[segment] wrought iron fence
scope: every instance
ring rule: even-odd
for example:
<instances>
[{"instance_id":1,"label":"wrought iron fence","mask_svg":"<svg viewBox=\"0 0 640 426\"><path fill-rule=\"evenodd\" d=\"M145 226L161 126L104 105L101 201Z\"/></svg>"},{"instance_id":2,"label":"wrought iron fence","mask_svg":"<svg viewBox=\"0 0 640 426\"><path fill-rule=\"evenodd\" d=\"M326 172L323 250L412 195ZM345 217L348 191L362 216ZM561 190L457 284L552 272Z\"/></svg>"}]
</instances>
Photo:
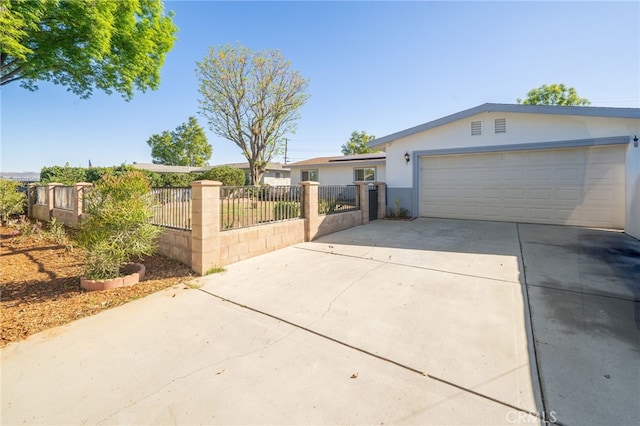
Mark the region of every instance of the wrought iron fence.
<instances>
[{"instance_id":1,"label":"wrought iron fence","mask_svg":"<svg viewBox=\"0 0 640 426\"><path fill-rule=\"evenodd\" d=\"M73 186L55 186L54 189L54 208L66 210L73 210Z\"/></svg>"},{"instance_id":2,"label":"wrought iron fence","mask_svg":"<svg viewBox=\"0 0 640 426\"><path fill-rule=\"evenodd\" d=\"M324 215L359 210L359 197L358 188L354 186L326 185L320 185L318 188L318 213Z\"/></svg>"},{"instance_id":3,"label":"wrought iron fence","mask_svg":"<svg viewBox=\"0 0 640 426\"><path fill-rule=\"evenodd\" d=\"M239 186L223 186L221 190L220 198L221 210L221 230L240 228L300 218L302 214L301 208L302 188L295 186L269 186L261 187Z\"/></svg>"},{"instance_id":4,"label":"wrought iron fence","mask_svg":"<svg viewBox=\"0 0 640 426\"><path fill-rule=\"evenodd\" d=\"M191 187L163 187L161 188L152 188L151 192L154 203L154 215L152 221L154 225L177 229L187 230L191 230Z\"/></svg>"},{"instance_id":5,"label":"wrought iron fence","mask_svg":"<svg viewBox=\"0 0 640 426\"><path fill-rule=\"evenodd\" d=\"M47 188L43 186L39 186L35 187L35 204L42 205L47 205L46 194Z\"/></svg>"}]
</instances>

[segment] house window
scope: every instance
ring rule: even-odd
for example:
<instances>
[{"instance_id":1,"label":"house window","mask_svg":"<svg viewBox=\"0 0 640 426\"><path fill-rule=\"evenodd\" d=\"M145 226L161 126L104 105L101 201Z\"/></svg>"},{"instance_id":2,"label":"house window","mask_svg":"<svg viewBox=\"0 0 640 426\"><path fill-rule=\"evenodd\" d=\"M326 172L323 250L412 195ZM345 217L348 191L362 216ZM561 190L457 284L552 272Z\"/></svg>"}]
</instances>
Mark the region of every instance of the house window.
<instances>
[{"instance_id":1,"label":"house window","mask_svg":"<svg viewBox=\"0 0 640 426\"><path fill-rule=\"evenodd\" d=\"M318 170L316 169L314 170L302 170L301 173L301 181L313 181L317 182L318 180Z\"/></svg>"},{"instance_id":2,"label":"house window","mask_svg":"<svg viewBox=\"0 0 640 426\"><path fill-rule=\"evenodd\" d=\"M275 172L275 178L280 179L282 176L283 175L279 172Z\"/></svg>"},{"instance_id":3,"label":"house window","mask_svg":"<svg viewBox=\"0 0 640 426\"><path fill-rule=\"evenodd\" d=\"M371 167L369 168L358 168L354 169L354 181L357 182L365 181L366 182L374 182L376 179L376 167Z\"/></svg>"},{"instance_id":4,"label":"house window","mask_svg":"<svg viewBox=\"0 0 640 426\"><path fill-rule=\"evenodd\" d=\"M482 134L482 122L480 121L472 121L471 124L471 135L473 136Z\"/></svg>"},{"instance_id":5,"label":"house window","mask_svg":"<svg viewBox=\"0 0 640 426\"><path fill-rule=\"evenodd\" d=\"M494 130L496 134L499 133L506 133L507 129L506 128L506 118L496 118L494 122Z\"/></svg>"}]
</instances>

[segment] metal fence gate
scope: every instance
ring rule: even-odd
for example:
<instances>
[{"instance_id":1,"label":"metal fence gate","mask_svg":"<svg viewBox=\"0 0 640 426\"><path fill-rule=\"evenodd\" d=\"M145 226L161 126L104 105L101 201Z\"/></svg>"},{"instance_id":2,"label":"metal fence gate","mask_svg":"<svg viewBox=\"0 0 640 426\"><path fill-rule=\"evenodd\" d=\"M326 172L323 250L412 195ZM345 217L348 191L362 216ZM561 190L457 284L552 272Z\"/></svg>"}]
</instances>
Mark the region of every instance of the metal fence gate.
<instances>
[{"instance_id":1,"label":"metal fence gate","mask_svg":"<svg viewBox=\"0 0 640 426\"><path fill-rule=\"evenodd\" d=\"M378 187L373 185L368 187L369 193L368 191L369 199L369 220L377 220L378 204Z\"/></svg>"}]
</instances>

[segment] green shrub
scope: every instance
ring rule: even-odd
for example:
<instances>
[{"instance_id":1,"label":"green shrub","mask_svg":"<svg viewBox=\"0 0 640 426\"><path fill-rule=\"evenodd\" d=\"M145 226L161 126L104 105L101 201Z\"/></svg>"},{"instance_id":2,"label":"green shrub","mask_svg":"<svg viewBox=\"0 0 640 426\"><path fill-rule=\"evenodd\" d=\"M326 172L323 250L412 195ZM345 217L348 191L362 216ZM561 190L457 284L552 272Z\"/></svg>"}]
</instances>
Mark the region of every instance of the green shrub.
<instances>
[{"instance_id":1,"label":"green shrub","mask_svg":"<svg viewBox=\"0 0 640 426\"><path fill-rule=\"evenodd\" d=\"M162 173L160 174L162 185L154 185L152 186L175 187L185 187L189 186L192 181L198 180L197 175L185 173Z\"/></svg>"},{"instance_id":2,"label":"green shrub","mask_svg":"<svg viewBox=\"0 0 640 426\"><path fill-rule=\"evenodd\" d=\"M88 218L82 222L77 243L88 252L85 276L90 279L105 279L118 277L121 265L135 257L153 254L160 229L150 224L153 213L153 206L149 181L141 171L127 171L117 175L105 175L96 184L94 189L89 193Z\"/></svg>"},{"instance_id":3,"label":"green shrub","mask_svg":"<svg viewBox=\"0 0 640 426\"><path fill-rule=\"evenodd\" d=\"M318 213L321 214L325 214L334 213L336 209L337 205L337 201L335 200L321 199L319 200L318 209Z\"/></svg>"},{"instance_id":4,"label":"green shrub","mask_svg":"<svg viewBox=\"0 0 640 426\"><path fill-rule=\"evenodd\" d=\"M24 214L26 197L24 193L19 190L20 184L19 182L7 179L0 179L0 221L3 226L6 225L8 221L12 216L22 214Z\"/></svg>"},{"instance_id":5,"label":"green shrub","mask_svg":"<svg viewBox=\"0 0 640 426\"><path fill-rule=\"evenodd\" d=\"M213 168L210 170L201 174L198 178L198 180L210 180L222 182L223 186L241 186L245 184L245 174L243 170L229 166L219 166Z\"/></svg>"},{"instance_id":6,"label":"green shrub","mask_svg":"<svg viewBox=\"0 0 640 426\"><path fill-rule=\"evenodd\" d=\"M300 203L296 202L279 201L274 206L274 219L279 220L295 218L300 216Z\"/></svg>"}]
</instances>

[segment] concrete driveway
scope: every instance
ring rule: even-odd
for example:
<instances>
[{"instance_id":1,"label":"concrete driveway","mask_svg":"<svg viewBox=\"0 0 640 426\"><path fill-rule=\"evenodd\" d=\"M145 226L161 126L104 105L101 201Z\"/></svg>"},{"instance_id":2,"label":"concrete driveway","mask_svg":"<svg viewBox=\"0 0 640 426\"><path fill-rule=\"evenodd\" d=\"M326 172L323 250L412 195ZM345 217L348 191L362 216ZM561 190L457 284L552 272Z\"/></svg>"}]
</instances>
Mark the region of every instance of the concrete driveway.
<instances>
[{"instance_id":1,"label":"concrete driveway","mask_svg":"<svg viewBox=\"0 0 640 426\"><path fill-rule=\"evenodd\" d=\"M640 242L620 233L576 228L490 222L420 219L409 222L379 221L232 265L225 272L196 280L199 289L177 287L27 339L2 350L2 424L514 424L533 424L548 420L562 424L639 424L640 420Z\"/></svg>"}]
</instances>

